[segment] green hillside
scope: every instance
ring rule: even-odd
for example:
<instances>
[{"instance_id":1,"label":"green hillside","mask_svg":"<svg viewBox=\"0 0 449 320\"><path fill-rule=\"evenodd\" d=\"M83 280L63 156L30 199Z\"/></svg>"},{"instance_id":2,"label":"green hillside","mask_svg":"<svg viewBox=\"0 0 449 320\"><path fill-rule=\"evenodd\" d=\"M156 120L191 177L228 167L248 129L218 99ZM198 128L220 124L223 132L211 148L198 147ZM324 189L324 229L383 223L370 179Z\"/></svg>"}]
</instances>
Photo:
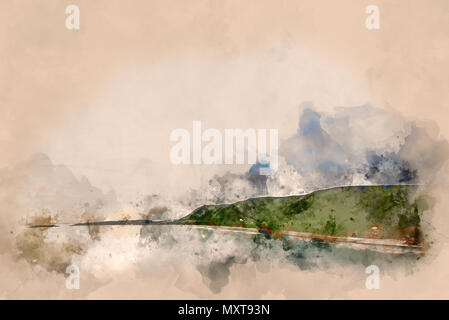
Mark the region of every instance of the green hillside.
<instances>
[{"instance_id":1,"label":"green hillside","mask_svg":"<svg viewBox=\"0 0 449 320\"><path fill-rule=\"evenodd\" d=\"M314 233L336 236L344 236L404 239L412 243L420 242L420 222L422 214L428 207L429 200L425 194L418 194L416 186L402 185L392 186L357 186L339 187L318 191L302 196L274 197L264 197L245 200L231 204L213 205L205 205L195 210L187 216L176 221L177 224L208 225L266 229L269 233L278 234L284 231L290 231Z\"/></svg>"}]
</instances>

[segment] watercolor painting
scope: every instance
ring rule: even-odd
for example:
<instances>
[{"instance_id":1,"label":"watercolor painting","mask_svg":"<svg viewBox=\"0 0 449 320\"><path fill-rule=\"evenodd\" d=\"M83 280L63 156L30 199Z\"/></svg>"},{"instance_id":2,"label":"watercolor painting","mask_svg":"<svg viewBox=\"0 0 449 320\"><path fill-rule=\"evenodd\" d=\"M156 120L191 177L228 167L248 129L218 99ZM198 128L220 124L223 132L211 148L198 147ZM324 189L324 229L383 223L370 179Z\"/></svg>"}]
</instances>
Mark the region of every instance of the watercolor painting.
<instances>
[{"instance_id":1,"label":"watercolor painting","mask_svg":"<svg viewBox=\"0 0 449 320\"><path fill-rule=\"evenodd\" d=\"M0 299L449 299L449 220L447 216L449 177L449 75L449 5L448 1L369 2L351 1L227 1L93 1L2 1L0 122Z\"/></svg>"}]
</instances>

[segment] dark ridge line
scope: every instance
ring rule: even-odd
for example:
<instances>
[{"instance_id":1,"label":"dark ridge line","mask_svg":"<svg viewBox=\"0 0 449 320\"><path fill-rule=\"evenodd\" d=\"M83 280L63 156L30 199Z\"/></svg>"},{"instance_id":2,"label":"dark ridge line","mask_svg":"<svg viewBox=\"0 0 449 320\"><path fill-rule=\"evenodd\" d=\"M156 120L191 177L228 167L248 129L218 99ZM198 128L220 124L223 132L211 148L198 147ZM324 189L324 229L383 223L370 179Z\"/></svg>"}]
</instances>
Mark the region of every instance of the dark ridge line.
<instances>
[{"instance_id":1,"label":"dark ridge line","mask_svg":"<svg viewBox=\"0 0 449 320\"><path fill-rule=\"evenodd\" d=\"M172 225L176 224L177 220L162 220L140 219L136 219L132 220L120 220L98 221L94 221L77 223L71 224L72 223L66 224L35 224L30 225L27 227L34 228L53 228L60 227L64 225L71 227L82 226L104 226L127 225Z\"/></svg>"},{"instance_id":2,"label":"dark ridge line","mask_svg":"<svg viewBox=\"0 0 449 320\"><path fill-rule=\"evenodd\" d=\"M229 206L248 201L251 201L259 199L283 199L293 197L298 197L302 198L317 192L342 188L363 188L378 187L387 188L397 186L410 186L414 187L423 186L422 184L382 184L380 185L359 185L337 186L315 190L308 193L283 196L263 196L253 197L231 203L205 204L198 207L185 216L175 220L159 220L143 219L125 220L95 221L75 223L45 224L32 224L27 226L31 228L48 228L59 227L63 225L74 226L88 226L92 225L105 226L130 225L189 225L187 224L180 223L180 220L190 215L197 210L210 206Z\"/></svg>"},{"instance_id":3,"label":"dark ridge line","mask_svg":"<svg viewBox=\"0 0 449 320\"><path fill-rule=\"evenodd\" d=\"M283 196L275 196L265 195L252 197L240 200L234 202L224 203L208 204L204 204L198 207L193 210L189 214L185 216L186 217L195 211L202 208L210 206L224 206L224 207L248 201L251 201L261 199L273 199L273 200L290 198L295 197L303 198L312 194L319 192L337 189L350 188L356 188L360 189L374 187L388 188L398 186L409 186L413 187L426 186L423 184L378 184L374 185L354 185L338 186L334 186L326 188L318 189L302 194L295 194ZM184 218L185 217L180 218L180 219Z\"/></svg>"},{"instance_id":4,"label":"dark ridge line","mask_svg":"<svg viewBox=\"0 0 449 320\"><path fill-rule=\"evenodd\" d=\"M100 225L106 225L104 226L111 225L171 225L176 224L176 220L161 220L141 219L136 219L132 220L121 220L99 221L94 221L82 223L78 223L70 225L71 226L79 226Z\"/></svg>"}]
</instances>

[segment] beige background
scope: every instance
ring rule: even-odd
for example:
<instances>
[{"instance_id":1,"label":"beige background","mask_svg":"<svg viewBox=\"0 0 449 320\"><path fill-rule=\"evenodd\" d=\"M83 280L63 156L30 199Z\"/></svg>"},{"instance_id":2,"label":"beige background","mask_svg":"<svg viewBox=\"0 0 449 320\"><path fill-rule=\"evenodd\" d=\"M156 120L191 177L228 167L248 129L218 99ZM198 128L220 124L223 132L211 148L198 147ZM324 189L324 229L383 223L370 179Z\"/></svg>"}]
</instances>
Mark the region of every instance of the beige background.
<instances>
[{"instance_id":1,"label":"beige background","mask_svg":"<svg viewBox=\"0 0 449 320\"><path fill-rule=\"evenodd\" d=\"M444 138L449 138L449 2L445 0L371 1L350 0L332 1L268 1L264 0L252 1L170 1L56 0L26 1L2 0L0 6L0 167L11 165L38 151L45 151L56 163L65 163L78 174L86 174L100 187L114 187L118 180L113 173L140 157L146 157L174 171L174 182L180 178L168 161L168 133L176 127L190 127L192 120L200 119L209 127L279 127L281 138L291 134L297 126L298 106L302 101L313 100L320 109L369 103L381 107L394 109L411 118L435 120ZM449 297L448 252L444 238L427 266L412 277L389 278L380 292L352 289L349 280L318 272L311 274L284 270L263 275L263 281L279 283L272 291L256 294L235 277L223 293L222 297L245 297L332 298ZM155 297L130 278L109 285L89 294L94 297L118 297L124 286L133 297ZM73 32L65 28L65 6L77 3L81 12L81 29ZM365 7L374 3L380 7L381 29L369 31L365 27ZM435 223L442 234L449 230L447 220L442 208L446 208L444 174ZM183 297L185 293L171 287L174 280L169 276L151 285L161 287L165 296ZM51 297L57 285L26 284L19 297L32 297L44 286ZM317 290L307 291L297 290L298 285ZM57 297L71 297L61 292ZM15 266L3 268L11 272ZM187 270L181 277L190 277Z\"/></svg>"}]
</instances>

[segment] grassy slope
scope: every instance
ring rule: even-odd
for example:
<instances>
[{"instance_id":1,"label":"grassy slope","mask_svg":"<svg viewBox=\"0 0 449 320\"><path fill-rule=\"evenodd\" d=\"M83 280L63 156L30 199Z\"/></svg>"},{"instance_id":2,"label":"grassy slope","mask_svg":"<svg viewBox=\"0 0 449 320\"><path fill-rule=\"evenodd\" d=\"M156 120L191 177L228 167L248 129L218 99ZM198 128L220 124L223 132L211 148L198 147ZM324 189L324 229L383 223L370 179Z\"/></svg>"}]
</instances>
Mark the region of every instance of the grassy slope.
<instances>
[{"instance_id":1,"label":"grassy slope","mask_svg":"<svg viewBox=\"0 0 449 320\"><path fill-rule=\"evenodd\" d=\"M272 197L257 198L224 205L208 205L200 207L187 216L179 220L178 223L200 225L236 226L250 228L263 228L275 233L286 231L306 232L342 236L394 238L404 238L412 242L419 242L419 233L420 217L423 211L427 209L426 195L417 195L413 186L397 185L395 186L339 187L331 189L317 191L304 196ZM377 230L370 229L377 226Z\"/></svg>"}]
</instances>

